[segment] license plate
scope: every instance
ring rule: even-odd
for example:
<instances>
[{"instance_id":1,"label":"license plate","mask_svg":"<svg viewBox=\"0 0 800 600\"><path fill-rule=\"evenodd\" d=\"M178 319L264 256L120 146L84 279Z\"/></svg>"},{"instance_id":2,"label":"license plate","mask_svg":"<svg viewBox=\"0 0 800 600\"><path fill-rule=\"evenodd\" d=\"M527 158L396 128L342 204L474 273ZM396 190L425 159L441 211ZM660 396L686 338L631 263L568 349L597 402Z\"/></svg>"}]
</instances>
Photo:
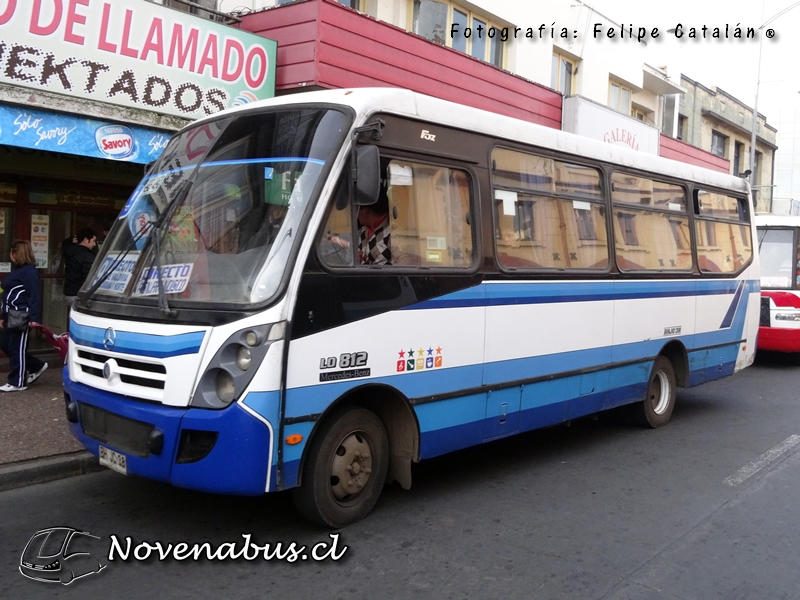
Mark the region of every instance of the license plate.
<instances>
[{"instance_id":1,"label":"license plate","mask_svg":"<svg viewBox=\"0 0 800 600\"><path fill-rule=\"evenodd\" d=\"M120 473L127 475L127 461L125 455L111 450L103 446L99 446L99 464L109 468Z\"/></svg>"}]
</instances>

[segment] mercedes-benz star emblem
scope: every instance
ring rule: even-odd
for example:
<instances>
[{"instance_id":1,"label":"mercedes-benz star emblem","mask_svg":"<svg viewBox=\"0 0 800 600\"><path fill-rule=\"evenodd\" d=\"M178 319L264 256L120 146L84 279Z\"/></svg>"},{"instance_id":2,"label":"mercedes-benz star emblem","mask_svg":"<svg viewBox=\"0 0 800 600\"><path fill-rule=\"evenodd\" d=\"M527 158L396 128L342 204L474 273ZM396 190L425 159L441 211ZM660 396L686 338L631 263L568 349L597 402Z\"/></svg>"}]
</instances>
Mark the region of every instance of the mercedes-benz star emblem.
<instances>
[{"instance_id":1,"label":"mercedes-benz star emblem","mask_svg":"<svg viewBox=\"0 0 800 600\"><path fill-rule=\"evenodd\" d=\"M116 334L115 330L111 327L110 327L105 330L103 341L103 345L106 350L110 350L114 347L116 339Z\"/></svg>"}]
</instances>

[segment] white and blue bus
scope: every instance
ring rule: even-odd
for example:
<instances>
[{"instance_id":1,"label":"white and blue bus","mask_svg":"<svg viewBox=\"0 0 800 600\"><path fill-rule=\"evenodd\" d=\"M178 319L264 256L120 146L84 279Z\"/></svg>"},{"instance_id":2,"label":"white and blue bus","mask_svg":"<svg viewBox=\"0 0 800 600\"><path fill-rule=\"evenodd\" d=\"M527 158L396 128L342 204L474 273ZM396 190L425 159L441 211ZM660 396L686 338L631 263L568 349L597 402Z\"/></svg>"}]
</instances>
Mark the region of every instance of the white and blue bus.
<instances>
[{"instance_id":1,"label":"white and blue bus","mask_svg":"<svg viewBox=\"0 0 800 600\"><path fill-rule=\"evenodd\" d=\"M621 406L647 428L666 425L674 409L676 389L727 376L753 362L759 318L759 278L750 193L744 180L395 88L317 91L254 103L205 118L177 133L122 210L71 315L65 390L71 432L111 469L210 492L251 495L290 489L302 515L334 528L359 520L373 508L386 482L410 487L412 462Z\"/></svg>"}]
</instances>

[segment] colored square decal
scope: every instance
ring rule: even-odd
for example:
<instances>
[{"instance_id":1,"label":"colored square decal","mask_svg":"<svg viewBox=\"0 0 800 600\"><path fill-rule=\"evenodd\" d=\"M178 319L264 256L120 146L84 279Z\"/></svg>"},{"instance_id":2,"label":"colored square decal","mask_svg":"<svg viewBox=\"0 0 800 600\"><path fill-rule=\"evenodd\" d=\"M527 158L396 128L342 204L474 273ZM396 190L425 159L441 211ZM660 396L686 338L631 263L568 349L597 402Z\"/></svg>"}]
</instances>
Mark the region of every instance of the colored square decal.
<instances>
[{"instance_id":1,"label":"colored square decal","mask_svg":"<svg viewBox=\"0 0 800 600\"><path fill-rule=\"evenodd\" d=\"M440 356L436 356L435 359L434 366L437 367L441 367L442 365L442 357Z\"/></svg>"},{"instance_id":2,"label":"colored square decal","mask_svg":"<svg viewBox=\"0 0 800 600\"><path fill-rule=\"evenodd\" d=\"M422 358L418 358L416 361L416 367L419 371L420 370L424 369L424 359Z\"/></svg>"},{"instance_id":3,"label":"colored square decal","mask_svg":"<svg viewBox=\"0 0 800 600\"><path fill-rule=\"evenodd\" d=\"M407 370L409 371L413 371L415 368L415 361L414 359L411 359L407 360Z\"/></svg>"},{"instance_id":4,"label":"colored square decal","mask_svg":"<svg viewBox=\"0 0 800 600\"><path fill-rule=\"evenodd\" d=\"M397 363L397 372L401 372L405 371L405 361L403 360L398 360Z\"/></svg>"},{"instance_id":5,"label":"colored square decal","mask_svg":"<svg viewBox=\"0 0 800 600\"><path fill-rule=\"evenodd\" d=\"M433 362L433 357L427 357L426 360L426 365L425 365L427 369L433 368L434 360Z\"/></svg>"}]
</instances>

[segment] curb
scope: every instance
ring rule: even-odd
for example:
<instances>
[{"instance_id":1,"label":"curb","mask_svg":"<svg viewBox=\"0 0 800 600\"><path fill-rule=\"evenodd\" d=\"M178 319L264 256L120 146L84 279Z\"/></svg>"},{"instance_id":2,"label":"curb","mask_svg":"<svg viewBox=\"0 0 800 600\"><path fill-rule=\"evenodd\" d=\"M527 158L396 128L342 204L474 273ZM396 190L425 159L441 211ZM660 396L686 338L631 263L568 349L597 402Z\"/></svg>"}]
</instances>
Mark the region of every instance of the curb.
<instances>
[{"instance_id":1,"label":"curb","mask_svg":"<svg viewBox=\"0 0 800 600\"><path fill-rule=\"evenodd\" d=\"M35 459L0 465L0 492L35 484L47 482L69 477L105 470L99 463L96 457L86 450L44 458Z\"/></svg>"}]
</instances>

